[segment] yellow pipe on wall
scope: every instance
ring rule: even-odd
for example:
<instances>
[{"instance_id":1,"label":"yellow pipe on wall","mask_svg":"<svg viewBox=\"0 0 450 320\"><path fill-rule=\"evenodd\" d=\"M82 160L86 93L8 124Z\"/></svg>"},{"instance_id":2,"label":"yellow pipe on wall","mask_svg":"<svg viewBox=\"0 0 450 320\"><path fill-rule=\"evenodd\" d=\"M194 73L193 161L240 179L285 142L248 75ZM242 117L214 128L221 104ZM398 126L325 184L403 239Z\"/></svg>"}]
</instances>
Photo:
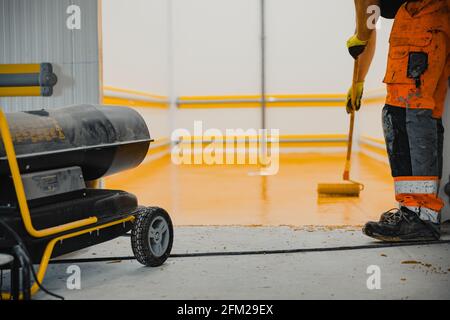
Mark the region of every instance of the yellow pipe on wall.
<instances>
[{"instance_id":1,"label":"yellow pipe on wall","mask_svg":"<svg viewBox=\"0 0 450 320\"><path fill-rule=\"evenodd\" d=\"M122 106L137 107L145 107L167 109L169 108L169 104L168 97L164 96L156 95L134 90L119 88L108 86L104 86L102 91L103 95L103 104L110 105ZM114 95L110 93L115 93L120 95Z\"/></svg>"},{"instance_id":2,"label":"yellow pipe on wall","mask_svg":"<svg viewBox=\"0 0 450 320\"><path fill-rule=\"evenodd\" d=\"M32 73L40 73L41 71L41 65L39 64L0 64L0 73L3 74L20 74L25 73L23 74Z\"/></svg>"},{"instance_id":3,"label":"yellow pipe on wall","mask_svg":"<svg viewBox=\"0 0 450 320\"><path fill-rule=\"evenodd\" d=\"M258 108L261 106L260 95L237 95L235 96L190 96L180 97L178 100L178 105L180 109L186 109L237 108ZM290 94L288 95L267 95L267 106L271 108L278 107L345 107L345 95L341 94Z\"/></svg>"},{"instance_id":4,"label":"yellow pipe on wall","mask_svg":"<svg viewBox=\"0 0 450 320\"><path fill-rule=\"evenodd\" d=\"M259 108L261 105L261 95L218 95L216 96L183 96L178 98L178 107L181 109L211 109L234 108ZM267 107L274 108L323 107L345 107L346 94L326 93L320 94L283 94L267 95ZM133 90L113 87L109 86L104 86L102 90L126 94L135 95L137 98L111 96L106 92L104 98L104 104L113 105L124 105L134 107L146 107L169 108L168 98L165 96L161 96ZM386 95L382 94L376 96L372 96L363 100L364 104L368 105L383 104ZM146 100L152 99L163 100L159 101Z\"/></svg>"},{"instance_id":5,"label":"yellow pipe on wall","mask_svg":"<svg viewBox=\"0 0 450 320\"><path fill-rule=\"evenodd\" d=\"M168 102L150 101L147 100L133 99L126 98L112 97L105 95L104 94L103 100L103 104L108 105L114 106L115 105L119 106L140 107L151 107L156 108L167 109L170 107L169 106Z\"/></svg>"},{"instance_id":6,"label":"yellow pipe on wall","mask_svg":"<svg viewBox=\"0 0 450 320\"><path fill-rule=\"evenodd\" d=\"M386 145L385 143L385 140L383 139L367 136L362 136L361 138L375 143L381 145L384 149Z\"/></svg>"},{"instance_id":7,"label":"yellow pipe on wall","mask_svg":"<svg viewBox=\"0 0 450 320\"><path fill-rule=\"evenodd\" d=\"M168 100L168 97L166 96L157 95L144 92L140 91L127 89L114 87L110 86L103 86L103 91L109 91L127 94L135 95L149 98L151 99Z\"/></svg>"},{"instance_id":8,"label":"yellow pipe on wall","mask_svg":"<svg viewBox=\"0 0 450 320\"><path fill-rule=\"evenodd\" d=\"M345 134L289 134L287 135L281 135L277 137L281 140L316 140L320 142L325 141L333 140L346 141L348 136ZM205 135L203 136L180 136L181 139L186 139L193 142L198 141L203 141L207 142L214 139L214 141L230 141L250 139L254 140L261 139L262 136L258 135L230 135L223 137L218 137ZM268 134L267 138L274 138L272 135Z\"/></svg>"},{"instance_id":9,"label":"yellow pipe on wall","mask_svg":"<svg viewBox=\"0 0 450 320\"><path fill-rule=\"evenodd\" d=\"M367 150L373 152L386 158L388 158L388 154L385 148L379 147L374 146L366 143L364 141L360 141L360 145L362 150Z\"/></svg>"},{"instance_id":10,"label":"yellow pipe on wall","mask_svg":"<svg viewBox=\"0 0 450 320\"><path fill-rule=\"evenodd\" d=\"M41 96L41 87L3 87L1 88L0 89L0 97L10 97L29 96Z\"/></svg>"}]
</instances>

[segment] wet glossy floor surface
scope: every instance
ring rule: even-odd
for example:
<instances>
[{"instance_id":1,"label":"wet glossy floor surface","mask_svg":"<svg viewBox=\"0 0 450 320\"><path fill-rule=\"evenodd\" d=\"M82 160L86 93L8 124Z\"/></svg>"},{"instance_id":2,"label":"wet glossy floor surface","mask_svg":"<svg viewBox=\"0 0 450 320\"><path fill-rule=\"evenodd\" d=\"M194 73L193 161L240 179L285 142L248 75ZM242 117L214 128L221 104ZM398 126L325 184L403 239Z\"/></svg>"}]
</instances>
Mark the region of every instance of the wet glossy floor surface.
<instances>
[{"instance_id":1,"label":"wet glossy floor surface","mask_svg":"<svg viewBox=\"0 0 450 320\"><path fill-rule=\"evenodd\" d=\"M277 226L328 225L332 226L351 225L362 225L368 220L378 219L381 213L395 206L392 179L387 165L363 155L354 156L353 179L365 183L365 189L359 198L318 198L316 185L320 182L330 182L339 181L344 163L344 154L294 154L281 156L279 173L274 176L256 176L252 174L257 171L257 167L233 165L214 166L200 165L185 165L179 166L172 164L169 156L141 166L133 170L110 177L106 179L106 187L124 190L135 194L142 205L161 206L170 213L175 225L216 225Z\"/></svg>"}]
</instances>

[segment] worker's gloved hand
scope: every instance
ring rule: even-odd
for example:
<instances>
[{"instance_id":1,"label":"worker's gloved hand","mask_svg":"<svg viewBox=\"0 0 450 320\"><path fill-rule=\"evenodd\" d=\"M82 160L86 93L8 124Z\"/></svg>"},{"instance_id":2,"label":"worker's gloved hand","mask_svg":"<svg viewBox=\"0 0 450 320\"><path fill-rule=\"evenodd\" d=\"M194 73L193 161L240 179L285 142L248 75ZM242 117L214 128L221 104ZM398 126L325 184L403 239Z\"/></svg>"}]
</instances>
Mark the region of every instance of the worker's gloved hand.
<instances>
[{"instance_id":1,"label":"worker's gloved hand","mask_svg":"<svg viewBox=\"0 0 450 320\"><path fill-rule=\"evenodd\" d=\"M361 55L364 51L367 45L368 41L362 40L359 39L355 33L347 42L347 47L351 56L355 59L357 59L359 55Z\"/></svg>"},{"instance_id":2,"label":"worker's gloved hand","mask_svg":"<svg viewBox=\"0 0 450 320\"><path fill-rule=\"evenodd\" d=\"M359 111L361 107L361 102L363 94L364 88L364 82L357 82L355 88L350 88L347 95L346 105L346 109L349 114L353 111ZM352 97L352 89L356 90L356 95L355 110L353 110Z\"/></svg>"}]
</instances>

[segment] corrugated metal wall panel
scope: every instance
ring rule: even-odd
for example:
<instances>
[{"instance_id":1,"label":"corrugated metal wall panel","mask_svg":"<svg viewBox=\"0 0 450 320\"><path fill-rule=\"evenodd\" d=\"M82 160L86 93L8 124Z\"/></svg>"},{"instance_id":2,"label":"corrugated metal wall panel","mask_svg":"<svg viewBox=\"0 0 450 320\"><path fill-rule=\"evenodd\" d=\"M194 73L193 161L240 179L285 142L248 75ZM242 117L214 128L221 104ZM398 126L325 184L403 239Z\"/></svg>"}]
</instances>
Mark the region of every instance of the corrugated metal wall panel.
<instances>
[{"instance_id":1,"label":"corrugated metal wall panel","mask_svg":"<svg viewBox=\"0 0 450 320\"><path fill-rule=\"evenodd\" d=\"M7 111L19 111L45 108L82 103L99 103L100 91L99 85L98 0L0 0L0 64L23 63L35 63L48 62L52 63L58 78L58 83L54 89L54 95L50 97L24 97L0 98L0 105ZM67 9L72 3L81 7L81 30L69 30L66 25L68 16Z\"/></svg>"}]
</instances>

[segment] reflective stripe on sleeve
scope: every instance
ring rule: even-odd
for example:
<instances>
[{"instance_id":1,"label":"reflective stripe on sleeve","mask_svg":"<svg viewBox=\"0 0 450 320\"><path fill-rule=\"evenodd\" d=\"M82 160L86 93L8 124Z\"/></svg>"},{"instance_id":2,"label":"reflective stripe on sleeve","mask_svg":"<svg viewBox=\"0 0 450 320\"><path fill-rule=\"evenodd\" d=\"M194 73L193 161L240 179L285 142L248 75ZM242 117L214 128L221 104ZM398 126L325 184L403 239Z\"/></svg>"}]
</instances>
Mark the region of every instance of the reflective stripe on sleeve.
<instances>
[{"instance_id":1,"label":"reflective stripe on sleeve","mask_svg":"<svg viewBox=\"0 0 450 320\"><path fill-rule=\"evenodd\" d=\"M410 181L401 181L395 181L395 191L397 195L402 194L437 194L439 186L439 180L418 180Z\"/></svg>"}]
</instances>

